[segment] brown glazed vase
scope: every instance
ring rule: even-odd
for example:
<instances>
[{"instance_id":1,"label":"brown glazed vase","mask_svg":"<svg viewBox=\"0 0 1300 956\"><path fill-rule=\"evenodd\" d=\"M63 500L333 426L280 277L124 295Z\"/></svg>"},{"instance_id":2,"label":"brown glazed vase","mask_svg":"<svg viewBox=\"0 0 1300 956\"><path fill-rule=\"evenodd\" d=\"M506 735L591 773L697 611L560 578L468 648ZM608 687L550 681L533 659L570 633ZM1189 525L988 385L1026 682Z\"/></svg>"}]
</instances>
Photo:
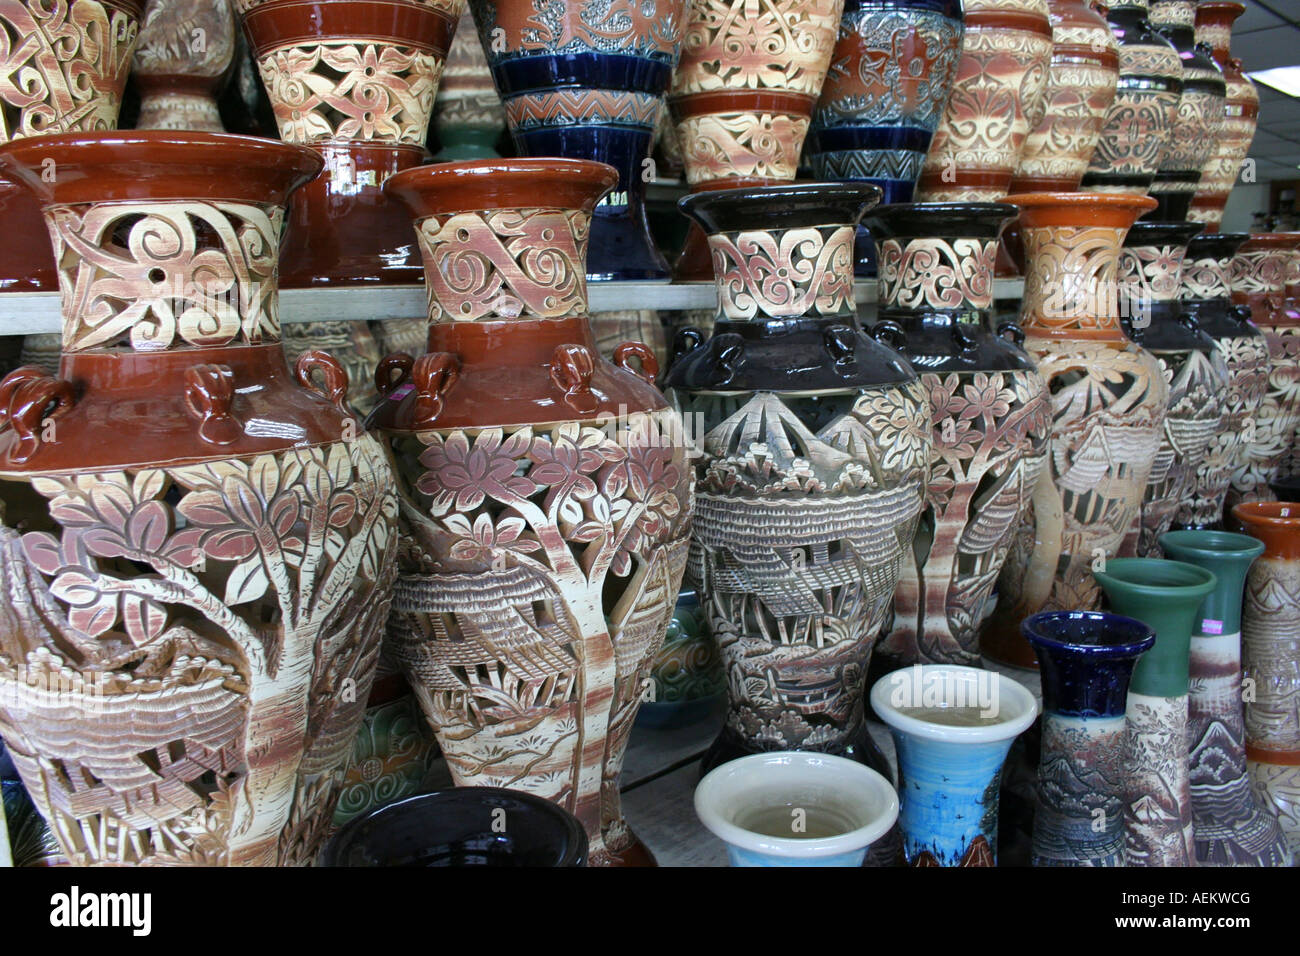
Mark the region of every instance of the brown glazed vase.
<instances>
[{"instance_id":1,"label":"brown glazed vase","mask_svg":"<svg viewBox=\"0 0 1300 956\"><path fill-rule=\"evenodd\" d=\"M917 187L917 199L924 201L997 201L1007 193L1028 136L1041 122L1053 47L1047 0L970 0L964 4L964 28L961 58L946 110L933 139Z\"/></svg>"},{"instance_id":2,"label":"brown glazed vase","mask_svg":"<svg viewBox=\"0 0 1300 956\"><path fill-rule=\"evenodd\" d=\"M793 182L813 112L823 86L837 37L845 0L691 0L681 57L668 101L681 146L688 184L693 192ZM714 275L705 234L693 222L673 273L677 281L710 281Z\"/></svg>"},{"instance_id":3,"label":"brown glazed vase","mask_svg":"<svg viewBox=\"0 0 1300 956\"><path fill-rule=\"evenodd\" d=\"M1202 176L1193 200L1189 218L1207 223L1207 231L1214 232L1219 229L1227 199L1240 174L1255 133L1259 111L1259 97L1253 82L1243 73L1241 61L1232 57L1230 48L1232 23L1246 11L1243 5L1232 0L1201 0L1196 9L1195 34L1197 42L1210 45L1214 60L1222 70L1226 84L1225 117L1211 154L1202 170Z\"/></svg>"},{"instance_id":4,"label":"brown glazed vase","mask_svg":"<svg viewBox=\"0 0 1300 956\"><path fill-rule=\"evenodd\" d=\"M411 241L409 219L400 205L385 201L382 186L392 174L428 161L425 143L443 63L466 0L235 0L284 142L309 145L325 157L324 172L294 196L281 264L281 283L286 287L419 283L423 275L418 253Z\"/></svg>"},{"instance_id":5,"label":"brown glazed vase","mask_svg":"<svg viewBox=\"0 0 1300 956\"><path fill-rule=\"evenodd\" d=\"M1120 246L1133 221L1156 204L1148 196L1078 193L1026 194L1008 198L1019 207L1026 252L1026 278L1021 323L1026 335L1025 348L1034 359L1052 395L1054 421L1048 462L998 580L999 603L982 644L986 656L1020 666L1035 667L1035 657L1019 631L1022 620L1042 610L1093 610L1099 605L1100 593L1091 571L1098 556L1115 557L1139 518L1141 503L1160 443L1170 393L1159 360L1129 339L1122 330L1118 300Z\"/></svg>"},{"instance_id":6,"label":"brown glazed vase","mask_svg":"<svg viewBox=\"0 0 1300 956\"><path fill-rule=\"evenodd\" d=\"M402 506L406 523L388 645L413 684L457 785L498 786L527 791L561 804L583 822L595 864L653 863L650 853L629 830L619 808L618 782L628 737L674 608L689 543L692 492L686 447L677 418L652 384L658 365L645 344L624 343L612 363L599 355L587 316L586 255L592 210L618 179L615 168L584 160L522 159L443 164L398 174L385 189L411 209L425 266L430 315L427 354L386 356L375 374L383 400L373 419L408 488Z\"/></svg>"},{"instance_id":7,"label":"brown glazed vase","mask_svg":"<svg viewBox=\"0 0 1300 956\"><path fill-rule=\"evenodd\" d=\"M58 377L22 367L0 382L0 497L4 510L0 572L8 598L0 611L0 735L70 860L80 864L167 863L265 865L311 862L326 832L371 682L393 580L398 502L381 448L342 405L347 373L326 352L308 351L289 369L280 346L276 280L277 242L289 193L318 173L322 162L312 151L261 139L189 132L63 134L0 148L0 170L39 194L61 264L63 355ZM51 155L61 171L52 183L42 173Z\"/></svg>"},{"instance_id":8,"label":"brown glazed vase","mask_svg":"<svg viewBox=\"0 0 1300 956\"><path fill-rule=\"evenodd\" d=\"M135 126L139 129L172 129L223 132L216 96L232 72L236 49L237 20L232 0L148 0L133 63L132 80L141 97L140 110Z\"/></svg>"},{"instance_id":9,"label":"brown glazed vase","mask_svg":"<svg viewBox=\"0 0 1300 956\"><path fill-rule=\"evenodd\" d=\"M5 83L0 86L0 143L53 133L115 130L143 10L143 0L10 0L0 7L0 40L5 46ZM40 206L30 192L0 177L0 291L54 291L59 288L56 268Z\"/></svg>"}]
</instances>

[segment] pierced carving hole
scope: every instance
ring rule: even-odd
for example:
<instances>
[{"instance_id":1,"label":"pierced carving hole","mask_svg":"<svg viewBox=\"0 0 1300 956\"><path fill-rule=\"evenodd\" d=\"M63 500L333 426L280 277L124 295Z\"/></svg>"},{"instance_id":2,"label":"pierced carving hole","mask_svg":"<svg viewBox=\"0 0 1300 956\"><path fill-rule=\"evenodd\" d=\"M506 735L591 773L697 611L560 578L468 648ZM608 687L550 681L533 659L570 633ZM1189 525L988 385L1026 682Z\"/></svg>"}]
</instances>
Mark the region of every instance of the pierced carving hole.
<instances>
[{"instance_id":1,"label":"pierced carving hole","mask_svg":"<svg viewBox=\"0 0 1300 956\"><path fill-rule=\"evenodd\" d=\"M156 285L163 283L166 279L166 272L160 268L156 267L148 271L147 277L150 282Z\"/></svg>"}]
</instances>

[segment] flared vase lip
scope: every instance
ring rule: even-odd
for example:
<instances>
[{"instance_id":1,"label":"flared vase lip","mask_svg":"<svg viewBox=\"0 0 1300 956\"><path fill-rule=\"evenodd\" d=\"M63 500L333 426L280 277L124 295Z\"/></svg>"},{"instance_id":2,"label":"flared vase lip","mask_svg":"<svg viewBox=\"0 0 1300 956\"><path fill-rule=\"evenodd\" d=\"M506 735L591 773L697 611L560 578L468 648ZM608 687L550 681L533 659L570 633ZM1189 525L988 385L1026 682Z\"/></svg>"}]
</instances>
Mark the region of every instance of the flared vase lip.
<instances>
[{"instance_id":1,"label":"flared vase lip","mask_svg":"<svg viewBox=\"0 0 1300 956\"><path fill-rule=\"evenodd\" d=\"M1109 612L1069 610L1039 612L1025 619L1021 625L1022 634L1030 644L1044 649L1065 651L1077 656L1095 659L1105 659L1135 657L1154 647L1156 636L1152 628L1137 619ZM1042 630L1045 626L1070 623L1085 622L1095 626L1123 632L1119 641L1110 643L1089 643L1057 637Z\"/></svg>"},{"instance_id":2,"label":"flared vase lip","mask_svg":"<svg viewBox=\"0 0 1300 956\"><path fill-rule=\"evenodd\" d=\"M1021 227L1030 228L1037 226L1087 226L1128 228L1143 214L1157 207L1157 200L1144 194L1130 193L1100 193L1081 191L1068 193L1058 192L1046 192L1015 194L1005 197L1006 201L1020 208Z\"/></svg>"},{"instance_id":3,"label":"flared vase lip","mask_svg":"<svg viewBox=\"0 0 1300 956\"><path fill-rule=\"evenodd\" d=\"M692 192L677 201L681 212L698 223L708 233L751 231L772 231L789 228L828 225L856 225L882 198L883 192L878 186L864 182L847 181L843 182L799 182Z\"/></svg>"},{"instance_id":4,"label":"flared vase lip","mask_svg":"<svg viewBox=\"0 0 1300 956\"><path fill-rule=\"evenodd\" d=\"M1300 248L1300 232L1270 232L1266 233L1250 233L1247 241L1238 249L1238 253L1245 253L1264 250L1283 251Z\"/></svg>"},{"instance_id":5,"label":"flared vase lip","mask_svg":"<svg viewBox=\"0 0 1300 956\"><path fill-rule=\"evenodd\" d=\"M1205 13L1204 20L1207 24L1215 18L1220 18L1223 25L1231 25L1247 11L1245 5L1235 0L1199 0L1196 10L1195 18L1198 25L1202 22L1202 13Z\"/></svg>"},{"instance_id":6,"label":"flared vase lip","mask_svg":"<svg viewBox=\"0 0 1300 956\"><path fill-rule=\"evenodd\" d=\"M1224 561L1240 561L1245 564L1251 564L1265 549L1264 543L1249 535L1215 529L1180 529L1166 532L1160 535L1158 541L1161 547L1176 559L1187 556Z\"/></svg>"},{"instance_id":7,"label":"flared vase lip","mask_svg":"<svg viewBox=\"0 0 1300 956\"><path fill-rule=\"evenodd\" d=\"M489 159L428 164L396 172L385 181L383 188L386 195L405 204L417 220L433 215L488 210L546 207L551 208L578 209L591 214L599 201L618 183L618 170L607 164L590 160L537 157Z\"/></svg>"},{"instance_id":8,"label":"flared vase lip","mask_svg":"<svg viewBox=\"0 0 1300 956\"><path fill-rule=\"evenodd\" d=\"M1194 237L1202 232L1206 224L1190 220L1149 220L1139 219L1130 228L1123 246L1129 248L1159 243L1186 246Z\"/></svg>"},{"instance_id":9,"label":"flared vase lip","mask_svg":"<svg viewBox=\"0 0 1300 956\"><path fill-rule=\"evenodd\" d=\"M0 146L0 175L30 189L42 203L83 204L121 201L222 200L284 205L291 191L319 176L325 162L319 153L310 148L266 138L224 133L162 130L63 133L19 139Z\"/></svg>"},{"instance_id":10,"label":"flared vase lip","mask_svg":"<svg viewBox=\"0 0 1300 956\"><path fill-rule=\"evenodd\" d=\"M993 239L1019 214L1018 208L1008 202L909 202L881 205L873 208L864 215L865 224L882 238L898 235L925 237L938 235L945 239L967 237L963 229L969 231L971 238L983 238L983 233L989 233ZM916 227L907 228L914 222Z\"/></svg>"},{"instance_id":11,"label":"flared vase lip","mask_svg":"<svg viewBox=\"0 0 1300 956\"><path fill-rule=\"evenodd\" d=\"M694 810L704 826L726 843L748 851L776 857L812 859L839 855L865 848L885 834L897 819L899 808L898 796L892 785L876 771L848 758L810 751L774 751L741 757L718 766L701 779L694 792ZM846 791L880 804L875 818L865 825L835 836L820 838L782 838L759 833L740 826L727 817L726 810L736 804L738 795L752 790L755 784L776 784L783 776L792 781L815 781L824 789L834 780L846 786Z\"/></svg>"},{"instance_id":12,"label":"flared vase lip","mask_svg":"<svg viewBox=\"0 0 1300 956\"><path fill-rule=\"evenodd\" d=\"M1249 502L1235 505L1232 510L1233 515L1244 524L1264 528L1287 529L1300 529L1300 502Z\"/></svg>"},{"instance_id":13,"label":"flared vase lip","mask_svg":"<svg viewBox=\"0 0 1300 956\"><path fill-rule=\"evenodd\" d=\"M1107 558L1104 569L1091 572L1105 591L1111 588L1122 589L1128 593L1157 599L1181 597L1191 599L1207 596L1218 584L1214 573L1198 566L1175 560L1144 557Z\"/></svg>"},{"instance_id":14,"label":"flared vase lip","mask_svg":"<svg viewBox=\"0 0 1300 956\"><path fill-rule=\"evenodd\" d=\"M1201 232L1191 238L1188 244L1188 253L1222 259L1230 258L1238 251L1239 247L1249 240L1251 234L1243 233Z\"/></svg>"},{"instance_id":15,"label":"flared vase lip","mask_svg":"<svg viewBox=\"0 0 1300 956\"><path fill-rule=\"evenodd\" d=\"M881 721L900 733L929 740L961 744L991 743L1016 737L1030 726L1039 714L1038 701L1028 689L1013 679L996 671L960 665L913 665L886 674L872 686L869 697L872 707ZM1000 716L1008 696L1013 706L1005 719L993 724L974 726L946 725L924 720L902 712L900 708L910 705L896 702L897 697L913 698L918 691L923 695L925 682L937 682L944 688L970 688L990 679L998 688L995 698ZM963 689L954 694L964 700L971 699L969 691Z\"/></svg>"}]
</instances>

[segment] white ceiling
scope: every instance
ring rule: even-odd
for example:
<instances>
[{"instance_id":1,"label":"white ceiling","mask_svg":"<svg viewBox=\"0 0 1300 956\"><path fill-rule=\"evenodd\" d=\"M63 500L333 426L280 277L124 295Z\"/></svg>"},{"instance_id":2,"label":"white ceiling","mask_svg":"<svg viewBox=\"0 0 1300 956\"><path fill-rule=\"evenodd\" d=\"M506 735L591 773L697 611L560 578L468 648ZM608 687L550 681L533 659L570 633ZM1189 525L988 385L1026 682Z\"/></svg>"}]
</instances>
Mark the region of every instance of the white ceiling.
<instances>
[{"instance_id":1,"label":"white ceiling","mask_svg":"<svg viewBox=\"0 0 1300 956\"><path fill-rule=\"evenodd\" d=\"M1241 59L1246 72L1300 64L1300 0L1241 0L1248 9L1234 24L1232 43L1233 55ZM1249 155L1257 161L1257 176L1260 181L1300 178L1300 100L1257 83L1260 99L1260 122Z\"/></svg>"}]
</instances>

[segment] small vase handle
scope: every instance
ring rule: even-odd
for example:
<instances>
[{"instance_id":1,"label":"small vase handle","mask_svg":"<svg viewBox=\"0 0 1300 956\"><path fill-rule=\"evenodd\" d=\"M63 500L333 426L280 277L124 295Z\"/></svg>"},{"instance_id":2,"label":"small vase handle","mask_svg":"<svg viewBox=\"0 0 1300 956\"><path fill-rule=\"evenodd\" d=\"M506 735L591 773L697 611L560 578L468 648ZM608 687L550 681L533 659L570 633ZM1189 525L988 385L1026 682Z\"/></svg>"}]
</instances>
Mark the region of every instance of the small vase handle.
<instances>
[{"instance_id":1,"label":"small vase handle","mask_svg":"<svg viewBox=\"0 0 1300 956\"><path fill-rule=\"evenodd\" d=\"M1023 347L1026 337L1024 330L1017 322L1009 320L998 324L997 329L998 336L1009 341L1018 347Z\"/></svg>"},{"instance_id":2,"label":"small vase handle","mask_svg":"<svg viewBox=\"0 0 1300 956\"><path fill-rule=\"evenodd\" d=\"M350 416L351 412L346 403L349 380L347 372L333 356L322 350L310 350L299 356L294 369L296 379L300 385L322 395L341 411ZM322 388L317 385L313 376L316 371L321 371L324 383Z\"/></svg>"},{"instance_id":3,"label":"small vase handle","mask_svg":"<svg viewBox=\"0 0 1300 956\"><path fill-rule=\"evenodd\" d=\"M414 361L411 377L417 393L413 414L413 427L431 427L443 411L445 394L454 386L460 375L460 363L456 356L446 351L424 354Z\"/></svg>"},{"instance_id":4,"label":"small vase handle","mask_svg":"<svg viewBox=\"0 0 1300 956\"><path fill-rule=\"evenodd\" d=\"M656 357L650 347L641 342L631 341L619 345L614 351L613 355L614 363L620 368L635 374L650 385L654 385L659 372L659 364ZM629 360L634 357L640 360L640 371L629 367Z\"/></svg>"},{"instance_id":5,"label":"small vase handle","mask_svg":"<svg viewBox=\"0 0 1300 956\"><path fill-rule=\"evenodd\" d=\"M1250 324L1252 317L1252 311L1249 305L1237 304L1230 307L1230 312L1237 321L1243 324Z\"/></svg>"},{"instance_id":6,"label":"small vase handle","mask_svg":"<svg viewBox=\"0 0 1300 956\"><path fill-rule=\"evenodd\" d=\"M10 373L0 384L0 433L12 426L18 440L17 446L11 450L8 457L14 463L22 464L29 460L40 447L44 439L44 424L62 414L74 404L75 398L72 383L51 376L38 366L23 366Z\"/></svg>"},{"instance_id":7,"label":"small vase handle","mask_svg":"<svg viewBox=\"0 0 1300 956\"><path fill-rule=\"evenodd\" d=\"M744 357L744 339L736 333L715 334L712 340L715 367L710 383L712 387L720 387L730 382L735 375L737 367Z\"/></svg>"},{"instance_id":8,"label":"small vase handle","mask_svg":"<svg viewBox=\"0 0 1300 956\"><path fill-rule=\"evenodd\" d=\"M184 400L186 408L190 415L199 420L198 434L201 439L209 444L229 445L243 435L243 425L231 412L234 394L234 374L228 366L217 364L197 364L187 369L184 376L185 382Z\"/></svg>"},{"instance_id":9,"label":"small vase handle","mask_svg":"<svg viewBox=\"0 0 1300 956\"><path fill-rule=\"evenodd\" d=\"M382 397L386 398L402 384L409 379L414 365L414 358L406 353L396 353L383 357L376 368L374 379L376 390Z\"/></svg>"},{"instance_id":10,"label":"small vase handle","mask_svg":"<svg viewBox=\"0 0 1300 956\"><path fill-rule=\"evenodd\" d=\"M564 402L578 414L588 414L595 411L599 403L591 388L591 381L595 368L595 361L589 349L585 345L569 343L557 346L552 354L550 365L550 377L555 387L564 393Z\"/></svg>"},{"instance_id":11,"label":"small vase handle","mask_svg":"<svg viewBox=\"0 0 1300 956\"><path fill-rule=\"evenodd\" d=\"M891 320L880 320L869 331L870 336L878 342L896 350L903 348L906 342L906 333L900 324Z\"/></svg>"},{"instance_id":12,"label":"small vase handle","mask_svg":"<svg viewBox=\"0 0 1300 956\"><path fill-rule=\"evenodd\" d=\"M823 331L822 335L824 346L837 365L847 365L856 364L856 335L854 330L846 325L837 324L826 327Z\"/></svg>"},{"instance_id":13,"label":"small vase handle","mask_svg":"<svg viewBox=\"0 0 1300 956\"><path fill-rule=\"evenodd\" d=\"M1195 333L1200 331L1200 325L1199 321L1195 315L1189 312L1181 312L1177 317L1178 323L1188 330Z\"/></svg>"},{"instance_id":14,"label":"small vase handle","mask_svg":"<svg viewBox=\"0 0 1300 956\"><path fill-rule=\"evenodd\" d=\"M674 337L669 364L670 368L678 362L684 356L702 346L706 338L702 330L693 326L687 326L678 330Z\"/></svg>"}]
</instances>

